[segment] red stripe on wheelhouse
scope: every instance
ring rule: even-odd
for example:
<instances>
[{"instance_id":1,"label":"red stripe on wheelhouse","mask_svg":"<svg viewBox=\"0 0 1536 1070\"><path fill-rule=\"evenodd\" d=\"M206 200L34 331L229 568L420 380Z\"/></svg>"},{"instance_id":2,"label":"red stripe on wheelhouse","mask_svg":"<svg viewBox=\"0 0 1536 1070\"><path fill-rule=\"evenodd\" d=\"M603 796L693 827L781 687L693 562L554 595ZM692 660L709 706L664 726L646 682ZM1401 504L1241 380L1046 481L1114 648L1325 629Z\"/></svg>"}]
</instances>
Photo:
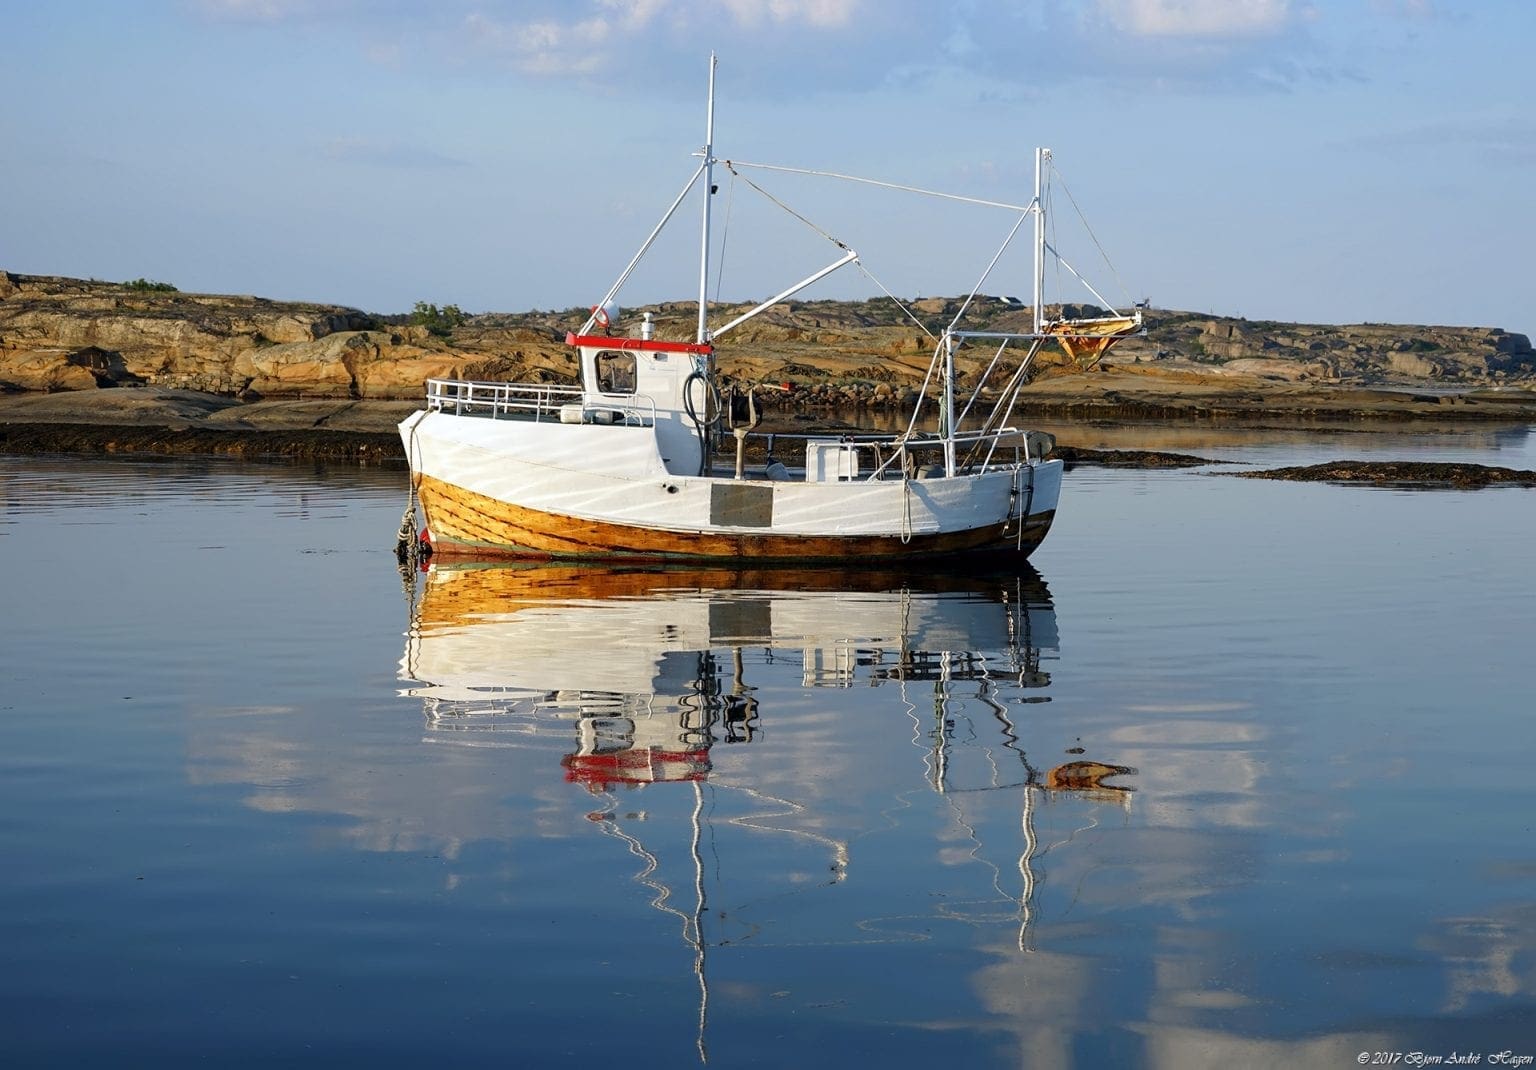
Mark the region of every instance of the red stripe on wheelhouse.
<instances>
[{"instance_id":1,"label":"red stripe on wheelhouse","mask_svg":"<svg viewBox=\"0 0 1536 1070\"><path fill-rule=\"evenodd\" d=\"M577 335L572 332L568 332L565 340L568 345L613 350L632 350L708 354L713 352L712 344L706 344L600 336Z\"/></svg>"}]
</instances>

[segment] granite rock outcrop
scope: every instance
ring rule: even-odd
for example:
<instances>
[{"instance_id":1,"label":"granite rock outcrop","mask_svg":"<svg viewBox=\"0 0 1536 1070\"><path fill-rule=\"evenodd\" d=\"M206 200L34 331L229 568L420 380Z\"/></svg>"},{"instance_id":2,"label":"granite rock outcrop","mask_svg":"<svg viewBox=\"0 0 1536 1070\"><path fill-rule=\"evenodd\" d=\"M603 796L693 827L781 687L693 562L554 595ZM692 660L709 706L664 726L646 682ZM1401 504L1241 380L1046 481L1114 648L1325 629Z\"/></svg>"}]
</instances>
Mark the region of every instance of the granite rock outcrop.
<instances>
[{"instance_id":1,"label":"granite rock outcrop","mask_svg":"<svg viewBox=\"0 0 1536 1070\"><path fill-rule=\"evenodd\" d=\"M585 308L476 315L444 332L412 324L407 316L375 315L339 306L236 296L187 294L112 283L0 272L0 390L57 391L132 386L193 390L247 400L277 398L415 399L428 377L569 382L576 362L563 336L585 319ZM1402 384L1488 386L1536 379L1536 358L1528 337L1496 328L1380 325L1308 325L1148 309L1144 334L1122 342L1104 362L1127 374L1219 384ZM928 373L934 333L960 309L960 299L932 297L904 309L893 300L781 302L734 332L719 357L723 373L745 381L790 384L803 403L838 405L903 405ZM979 297L966 311L969 326L988 331L1027 331L1033 312L1012 298ZM660 338L688 338L696 315L691 303L649 305ZM1033 368L1037 380L1086 374L1046 349ZM987 346L962 352L959 377L968 381L993 354ZM1067 315L1100 315L1093 306L1064 306ZM748 306L718 307L711 318L730 318ZM1015 368L1005 353L1001 374Z\"/></svg>"},{"instance_id":2,"label":"granite rock outcrop","mask_svg":"<svg viewBox=\"0 0 1536 1070\"><path fill-rule=\"evenodd\" d=\"M102 282L0 273L0 384L15 389L48 391L118 386L149 385L230 395L335 396L390 396L396 379L415 396L425 375L456 374L465 359L408 327L390 327L375 316L339 306L272 301L254 297L147 291ZM369 371L378 366L399 365L398 377Z\"/></svg>"}]
</instances>

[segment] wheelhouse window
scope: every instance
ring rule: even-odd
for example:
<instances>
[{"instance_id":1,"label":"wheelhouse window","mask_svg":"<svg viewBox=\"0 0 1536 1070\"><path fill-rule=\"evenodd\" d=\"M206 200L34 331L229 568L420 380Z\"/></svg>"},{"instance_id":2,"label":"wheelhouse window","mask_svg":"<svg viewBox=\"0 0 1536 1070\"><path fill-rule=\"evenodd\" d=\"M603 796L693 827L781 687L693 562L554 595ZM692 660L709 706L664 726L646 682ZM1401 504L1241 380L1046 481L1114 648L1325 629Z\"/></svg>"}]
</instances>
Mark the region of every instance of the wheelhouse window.
<instances>
[{"instance_id":1,"label":"wheelhouse window","mask_svg":"<svg viewBox=\"0 0 1536 1070\"><path fill-rule=\"evenodd\" d=\"M634 394L636 387L636 359L634 354L614 351L599 352L595 358L596 378L599 391L606 394Z\"/></svg>"}]
</instances>

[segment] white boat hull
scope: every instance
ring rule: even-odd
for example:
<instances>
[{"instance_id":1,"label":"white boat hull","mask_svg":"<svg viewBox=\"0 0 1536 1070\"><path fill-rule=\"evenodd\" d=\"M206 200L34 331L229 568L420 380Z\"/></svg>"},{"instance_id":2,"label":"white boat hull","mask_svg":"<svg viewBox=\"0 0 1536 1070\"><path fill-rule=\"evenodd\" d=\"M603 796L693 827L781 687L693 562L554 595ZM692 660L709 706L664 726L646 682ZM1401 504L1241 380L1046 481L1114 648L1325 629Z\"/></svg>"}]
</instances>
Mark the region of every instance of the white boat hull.
<instances>
[{"instance_id":1,"label":"white boat hull","mask_svg":"<svg viewBox=\"0 0 1536 1070\"><path fill-rule=\"evenodd\" d=\"M1036 461L943 478L833 481L773 481L670 474L649 429L483 419L423 411L402 422L401 429L434 552L452 555L654 560L715 560L795 562L916 559L971 554L1027 555L1044 538L1057 508L1062 462Z\"/></svg>"}]
</instances>

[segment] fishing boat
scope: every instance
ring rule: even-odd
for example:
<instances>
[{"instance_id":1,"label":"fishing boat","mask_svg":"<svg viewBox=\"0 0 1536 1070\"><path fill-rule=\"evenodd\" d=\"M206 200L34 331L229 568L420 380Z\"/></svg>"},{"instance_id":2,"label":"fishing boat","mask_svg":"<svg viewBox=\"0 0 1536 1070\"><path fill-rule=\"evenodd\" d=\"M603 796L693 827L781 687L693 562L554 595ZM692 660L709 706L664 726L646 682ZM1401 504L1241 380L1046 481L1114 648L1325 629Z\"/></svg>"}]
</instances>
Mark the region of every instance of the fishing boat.
<instances>
[{"instance_id":1,"label":"fishing boat","mask_svg":"<svg viewBox=\"0 0 1536 1070\"><path fill-rule=\"evenodd\" d=\"M1090 362L1141 327L1140 313L1048 320L1044 296L1048 150L1036 150L1034 195L1025 205L1008 204L868 179L717 157L714 144L715 58L711 56L703 158L686 185L581 327L566 334L580 372L576 385L428 380L425 407L398 425L410 465L412 500L402 527L402 549L450 556L747 563L881 563L986 556L1023 559L1044 540L1056 513L1063 471L1051 436L1014 426L1013 410L1042 346L1060 346L1072 361ZM739 176L755 168L823 176L1003 210L1013 221L1001 248L951 321L934 331L905 309L934 342L927 375L904 431L881 436L761 434L755 384L721 384L716 348L739 326L848 265L868 266L840 240L836 260L725 323L709 323L711 196L717 166ZM622 287L692 191L703 194L698 310L692 338L664 338L650 313L625 323L617 301ZM1035 240L1032 329L1015 333L965 329L965 319L997 261L1026 221L1032 221ZM956 352L967 346L986 346L993 355L965 397L957 391ZM426 525L417 536L415 502L419 501ZM721 448L734 437L734 458Z\"/></svg>"}]
</instances>

